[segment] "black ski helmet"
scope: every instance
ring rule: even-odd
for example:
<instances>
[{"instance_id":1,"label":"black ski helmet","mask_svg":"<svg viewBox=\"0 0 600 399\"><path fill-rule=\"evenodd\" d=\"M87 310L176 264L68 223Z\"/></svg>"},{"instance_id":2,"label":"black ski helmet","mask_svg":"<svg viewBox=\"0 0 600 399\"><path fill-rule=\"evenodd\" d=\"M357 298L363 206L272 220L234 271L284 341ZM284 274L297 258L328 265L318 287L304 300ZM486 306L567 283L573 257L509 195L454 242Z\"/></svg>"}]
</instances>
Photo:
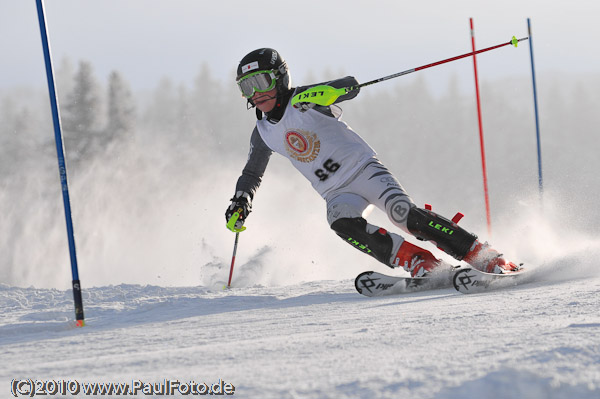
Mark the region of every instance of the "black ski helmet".
<instances>
[{"instance_id":1,"label":"black ski helmet","mask_svg":"<svg viewBox=\"0 0 600 399\"><path fill-rule=\"evenodd\" d=\"M277 51L271 48L260 48L249 53L241 59L237 68L237 72L236 81L239 81L241 78L250 73L262 70L268 71L273 70L276 77L276 86L278 94L291 89L291 80L287 64Z\"/></svg>"}]
</instances>

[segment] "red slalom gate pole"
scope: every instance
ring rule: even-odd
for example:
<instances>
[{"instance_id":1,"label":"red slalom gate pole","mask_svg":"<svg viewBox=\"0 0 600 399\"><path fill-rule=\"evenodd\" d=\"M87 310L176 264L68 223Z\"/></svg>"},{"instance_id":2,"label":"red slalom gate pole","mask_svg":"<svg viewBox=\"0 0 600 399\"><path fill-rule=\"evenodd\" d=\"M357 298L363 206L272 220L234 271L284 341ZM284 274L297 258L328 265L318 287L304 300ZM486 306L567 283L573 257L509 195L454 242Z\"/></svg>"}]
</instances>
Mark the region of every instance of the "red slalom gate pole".
<instances>
[{"instance_id":1,"label":"red slalom gate pole","mask_svg":"<svg viewBox=\"0 0 600 399\"><path fill-rule=\"evenodd\" d=\"M487 173L485 157L485 151L482 121L481 107L479 89L476 56L474 32L473 18L470 18L470 26L473 55L474 76L475 80L476 96L477 105L478 121L481 154L483 179L486 214L488 233L491 237L491 222L488 187L487 180Z\"/></svg>"}]
</instances>

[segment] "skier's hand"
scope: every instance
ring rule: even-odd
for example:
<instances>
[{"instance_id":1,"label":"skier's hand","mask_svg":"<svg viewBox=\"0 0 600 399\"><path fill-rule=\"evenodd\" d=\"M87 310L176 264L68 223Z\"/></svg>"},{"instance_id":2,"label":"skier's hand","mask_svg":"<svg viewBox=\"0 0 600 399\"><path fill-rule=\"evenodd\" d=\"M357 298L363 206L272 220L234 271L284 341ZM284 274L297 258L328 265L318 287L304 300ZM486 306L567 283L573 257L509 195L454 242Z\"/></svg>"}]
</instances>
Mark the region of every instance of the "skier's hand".
<instances>
[{"instance_id":1,"label":"skier's hand","mask_svg":"<svg viewBox=\"0 0 600 399\"><path fill-rule=\"evenodd\" d=\"M242 229L245 220L251 211L251 203L252 199L250 194L239 190L231 200L232 201L225 213L226 220L228 223L236 211L239 215L239 219L235 222L235 229L238 230Z\"/></svg>"},{"instance_id":2,"label":"skier's hand","mask_svg":"<svg viewBox=\"0 0 600 399\"><path fill-rule=\"evenodd\" d=\"M316 104L311 102L299 102L293 105L293 106L301 112L304 112L308 110L313 108Z\"/></svg>"}]
</instances>

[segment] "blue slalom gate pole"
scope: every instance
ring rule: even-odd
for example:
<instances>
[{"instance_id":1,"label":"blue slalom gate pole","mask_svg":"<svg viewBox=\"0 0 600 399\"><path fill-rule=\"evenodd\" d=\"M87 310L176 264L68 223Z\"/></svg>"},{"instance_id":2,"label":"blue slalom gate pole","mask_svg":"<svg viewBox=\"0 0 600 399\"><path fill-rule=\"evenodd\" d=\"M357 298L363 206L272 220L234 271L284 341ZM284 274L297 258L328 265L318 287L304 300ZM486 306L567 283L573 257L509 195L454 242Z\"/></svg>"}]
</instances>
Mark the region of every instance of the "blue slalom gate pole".
<instances>
[{"instance_id":1,"label":"blue slalom gate pole","mask_svg":"<svg viewBox=\"0 0 600 399\"><path fill-rule=\"evenodd\" d=\"M65 215L66 220L72 275L72 284L74 299L76 322L77 327L82 327L85 325L80 281L79 278L72 219L67 177L67 169L65 160L64 149L57 97L51 60L51 56L46 25L43 0L36 0L40 30L44 55L50 100L54 129L59 171Z\"/></svg>"},{"instance_id":2,"label":"blue slalom gate pole","mask_svg":"<svg viewBox=\"0 0 600 399\"><path fill-rule=\"evenodd\" d=\"M534 104L535 115L536 129L537 147L538 163L538 178L540 197L542 196L543 192L543 183L542 168L541 149L540 136L539 121L538 108L537 93L535 73L534 59L533 52L533 45L531 29L531 25L530 18L527 18L529 41L531 63L532 79L533 86Z\"/></svg>"}]
</instances>

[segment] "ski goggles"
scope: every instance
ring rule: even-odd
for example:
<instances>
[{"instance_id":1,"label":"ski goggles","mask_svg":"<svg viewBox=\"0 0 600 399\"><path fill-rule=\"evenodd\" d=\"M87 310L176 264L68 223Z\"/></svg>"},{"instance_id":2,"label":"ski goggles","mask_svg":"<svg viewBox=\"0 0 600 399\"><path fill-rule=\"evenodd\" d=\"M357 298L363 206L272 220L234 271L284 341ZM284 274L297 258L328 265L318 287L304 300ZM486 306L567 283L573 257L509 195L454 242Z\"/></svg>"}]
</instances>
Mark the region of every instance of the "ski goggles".
<instances>
[{"instance_id":1,"label":"ski goggles","mask_svg":"<svg viewBox=\"0 0 600 399\"><path fill-rule=\"evenodd\" d=\"M260 93L272 90L276 84L276 76L274 70L263 70L254 72L243 77L237 81L238 86L243 96L250 99L254 94L256 92Z\"/></svg>"}]
</instances>

